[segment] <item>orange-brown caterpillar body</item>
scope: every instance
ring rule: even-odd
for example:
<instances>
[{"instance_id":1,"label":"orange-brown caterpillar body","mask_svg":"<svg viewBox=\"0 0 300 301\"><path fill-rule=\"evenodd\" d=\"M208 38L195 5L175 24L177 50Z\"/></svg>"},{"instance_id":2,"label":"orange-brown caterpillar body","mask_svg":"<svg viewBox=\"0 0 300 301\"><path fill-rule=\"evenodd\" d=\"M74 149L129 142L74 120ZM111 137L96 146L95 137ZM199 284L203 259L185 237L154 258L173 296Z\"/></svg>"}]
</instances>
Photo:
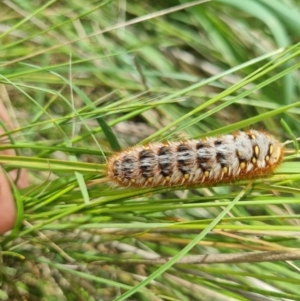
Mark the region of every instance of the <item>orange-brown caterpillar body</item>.
<instances>
[{"instance_id":1,"label":"orange-brown caterpillar body","mask_svg":"<svg viewBox=\"0 0 300 301\"><path fill-rule=\"evenodd\" d=\"M136 146L124 151L117 153L108 159L107 172L109 180L118 186L127 187L149 187L181 185L188 186L193 186L197 184L208 185L219 183L229 182L240 179L249 179L265 175L271 173L281 162L283 155L283 147L281 143L271 135L265 132L254 130L250 130L246 132L238 132L232 135L226 135L218 137L212 137L199 140L191 140L183 142L151 143L146 146Z\"/></svg>"}]
</instances>

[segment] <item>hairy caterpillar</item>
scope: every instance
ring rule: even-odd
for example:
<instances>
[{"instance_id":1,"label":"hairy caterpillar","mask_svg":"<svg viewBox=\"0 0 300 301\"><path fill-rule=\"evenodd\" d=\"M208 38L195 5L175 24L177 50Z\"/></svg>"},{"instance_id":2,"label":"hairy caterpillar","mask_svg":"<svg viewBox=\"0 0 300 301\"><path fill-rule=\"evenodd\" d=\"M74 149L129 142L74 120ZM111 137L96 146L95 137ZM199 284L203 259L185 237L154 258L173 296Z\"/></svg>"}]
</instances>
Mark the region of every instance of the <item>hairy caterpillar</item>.
<instances>
[{"instance_id":1,"label":"hairy caterpillar","mask_svg":"<svg viewBox=\"0 0 300 301\"><path fill-rule=\"evenodd\" d=\"M114 182L117 186L130 187L150 187L179 185L192 186L197 184L208 185L219 183L229 182L241 179L247 179L254 178L271 173L281 162L283 155L283 147L281 143L271 135L265 132L254 130L250 130L245 132L240 131L231 135L225 135L217 137L210 137L199 140L190 140L183 142L151 143L145 146L136 146L124 151L119 152L109 158L107 166L107 176L110 182Z\"/></svg>"}]
</instances>

